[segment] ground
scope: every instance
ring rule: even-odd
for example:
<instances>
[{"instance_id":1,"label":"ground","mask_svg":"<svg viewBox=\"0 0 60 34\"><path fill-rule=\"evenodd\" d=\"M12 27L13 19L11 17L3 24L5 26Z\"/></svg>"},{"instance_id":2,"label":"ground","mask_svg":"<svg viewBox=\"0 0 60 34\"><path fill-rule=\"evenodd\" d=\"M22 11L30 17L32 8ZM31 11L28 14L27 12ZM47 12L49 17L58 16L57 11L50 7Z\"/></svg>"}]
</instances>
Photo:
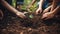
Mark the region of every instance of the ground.
<instances>
[{"instance_id":1,"label":"ground","mask_svg":"<svg viewBox=\"0 0 60 34\"><path fill-rule=\"evenodd\" d=\"M2 19L4 20L1 20L0 27L0 34L60 34L60 21L59 23L60 17L59 19L60 16L59 15L51 19L47 20L37 20L40 18L36 18L36 17L32 19L22 19L13 14L7 13L9 14L5 15L6 16Z\"/></svg>"}]
</instances>

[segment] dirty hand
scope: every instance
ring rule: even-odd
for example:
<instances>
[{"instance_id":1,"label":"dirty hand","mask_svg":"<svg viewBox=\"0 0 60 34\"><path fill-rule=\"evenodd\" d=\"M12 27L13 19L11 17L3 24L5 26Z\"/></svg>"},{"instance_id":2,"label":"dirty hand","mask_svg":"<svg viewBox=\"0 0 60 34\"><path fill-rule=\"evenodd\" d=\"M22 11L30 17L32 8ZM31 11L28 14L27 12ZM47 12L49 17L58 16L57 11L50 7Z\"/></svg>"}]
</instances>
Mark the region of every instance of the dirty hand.
<instances>
[{"instance_id":1,"label":"dirty hand","mask_svg":"<svg viewBox=\"0 0 60 34\"><path fill-rule=\"evenodd\" d=\"M46 12L48 13L44 13L42 16L42 19L46 19L44 20L52 18L55 14L52 13L54 12Z\"/></svg>"},{"instance_id":2,"label":"dirty hand","mask_svg":"<svg viewBox=\"0 0 60 34\"><path fill-rule=\"evenodd\" d=\"M39 8L36 10L36 14L40 14L42 11L43 10Z\"/></svg>"},{"instance_id":3,"label":"dirty hand","mask_svg":"<svg viewBox=\"0 0 60 34\"><path fill-rule=\"evenodd\" d=\"M48 19L53 18L60 8L60 6L57 6L53 11L47 12L42 15L42 19L46 19L44 20Z\"/></svg>"}]
</instances>

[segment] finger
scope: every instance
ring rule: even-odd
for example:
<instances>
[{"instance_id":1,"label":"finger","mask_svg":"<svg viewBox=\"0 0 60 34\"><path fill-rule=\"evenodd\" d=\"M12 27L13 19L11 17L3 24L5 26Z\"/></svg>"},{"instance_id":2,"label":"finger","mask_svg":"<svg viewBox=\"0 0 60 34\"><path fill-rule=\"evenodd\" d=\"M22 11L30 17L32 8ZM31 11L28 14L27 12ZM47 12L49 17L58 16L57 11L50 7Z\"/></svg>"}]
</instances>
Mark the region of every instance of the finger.
<instances>
[{"instance_id":1,"label":"finger","mask_svg":"<svg viewBox=\"0 0 60 34\"><path fill-rule=\"evenodd\" d=\"M38 14L39 8L36 10L36 14Z\"/></svg>"},{"instance_id":2,"label":"finger","mask_svg":"<svg viewBox=\"0 0 60 34\"><path fill-rule=\"evenodd\" d=\"M54 14L51 15L45 18L45 20L50 19L54 17Z\"/></svg>"},{"instance_id":3,"label":"finger","mask_svg":"<svg viewBox=\"0 0 60 34\"><path fill-rule=\"evenodd\" d=\"M24 13L17 12L16 14L17 16L22 18L26 18L26 15L25 17Z\"/></svg>"},{"instance_id":4,"label":"finger","mask_svg":"<svg viewBox=\"0 0 60 34\"><path fill-rule=\"evenodd\" d=\"M45 20L53 18L54 16L60 8L60 6L58 6L51 12L49 12L51 13L47 15L46 13L47 16L44 17L43 15L43 17Z\"/></svg>"},{"instance_id":5,"label":"finger","mask_svg":"<svg viewBox=\"0 0 60 34\"><path fill-rule=\"evenodd\" d=\"M60 6L58 6L51 12L54 14L55 14L60 10Z\"/></svg>"},{"instance_id":6,"label":"finger","mask_svg":"<svg viewBox=\"0 0 60 34\"><path fill-rule=\"evenodd\" d=\"M52 6L52 5L48 7L42 12L44 13L48 12L51 8Z\"/></svg>"},{"instance_id":7,"label":"finger","mask_svg":"<svg viewBox=\"0 0 60 34\"><path fill-rule=\"evenodd\" d=\"M36 12L36 14L40 14L42 11L42 9L37 9Z\"/></svg>"},{"instance_id":8,"label":"finger","mask_svg":"<svg viewBox=\"0 0 60 34\"><path fill-rule=\"evenodd\" d=\"M51 11L53 11L57 6L57 1L55 0L53 0L52 5Z\"/></svg>"},{"instance_id":9,"label":"finger","mask_svg":"<svg viewBox=\"0 0 60 34\"><path fill-rule=\"evenodd\" d=\"M29 12L27 12L22 13L25 14Z\"/></svg>"},{"instance_id":10,"label":"finger","mask_svg":"<svg viewBox=\"0 0 60 34\"><path fill-rule=\"evenodd\" d=\"M44 13L46 14L43 14L41 19L45 19L48 15L48 13Z\"/></svg>"}]
</instances>

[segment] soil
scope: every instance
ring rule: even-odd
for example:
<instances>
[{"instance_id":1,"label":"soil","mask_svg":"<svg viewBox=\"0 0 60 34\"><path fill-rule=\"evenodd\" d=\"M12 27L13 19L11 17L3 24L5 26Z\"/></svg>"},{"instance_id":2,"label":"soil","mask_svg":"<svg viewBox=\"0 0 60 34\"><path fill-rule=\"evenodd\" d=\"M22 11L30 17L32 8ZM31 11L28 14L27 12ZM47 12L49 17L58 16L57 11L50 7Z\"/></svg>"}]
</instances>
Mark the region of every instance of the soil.
<instances>
[{"instance_id":1,"label":"soil","mask_svg":"<svg viewBox=\"0 0 60 34\"><path fill-rule=\"evenodd\" d=\"M5 12L4 17L1 21L0 19L0 34L60 34L60 16L58 15L57 14L54 18L46 20L40 20L38 16L37 16L32 19L23 19L18 17L14 14L10 12L6 13L8 12Z\"/></svg>"}]
</instances>

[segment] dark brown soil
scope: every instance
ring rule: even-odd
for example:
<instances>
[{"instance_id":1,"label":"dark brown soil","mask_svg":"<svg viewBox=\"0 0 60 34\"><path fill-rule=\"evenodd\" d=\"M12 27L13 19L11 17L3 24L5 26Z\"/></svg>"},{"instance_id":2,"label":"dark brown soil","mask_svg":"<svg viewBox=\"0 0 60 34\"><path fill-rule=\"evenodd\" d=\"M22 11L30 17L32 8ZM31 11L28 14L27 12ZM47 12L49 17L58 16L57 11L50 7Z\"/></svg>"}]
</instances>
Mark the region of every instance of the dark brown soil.
<instances>
[{"instance_id":1,"label":"dark brown soil","mask_svg":"<svg viewBox=\"0 0 60 34\"><path fill-rule=\"evenodd\" d=\"M0 27L0 34L60 34L60 21L59 23L60 19L59 16L60 18L59 14L58 16L48 20L37 20L40 18L37 18L37 16L32 19L22 19L18 17L14 16L14 14L12 15L8 15L3 18L3 20L1 20Z\"/></svg>"}]
</instances>

